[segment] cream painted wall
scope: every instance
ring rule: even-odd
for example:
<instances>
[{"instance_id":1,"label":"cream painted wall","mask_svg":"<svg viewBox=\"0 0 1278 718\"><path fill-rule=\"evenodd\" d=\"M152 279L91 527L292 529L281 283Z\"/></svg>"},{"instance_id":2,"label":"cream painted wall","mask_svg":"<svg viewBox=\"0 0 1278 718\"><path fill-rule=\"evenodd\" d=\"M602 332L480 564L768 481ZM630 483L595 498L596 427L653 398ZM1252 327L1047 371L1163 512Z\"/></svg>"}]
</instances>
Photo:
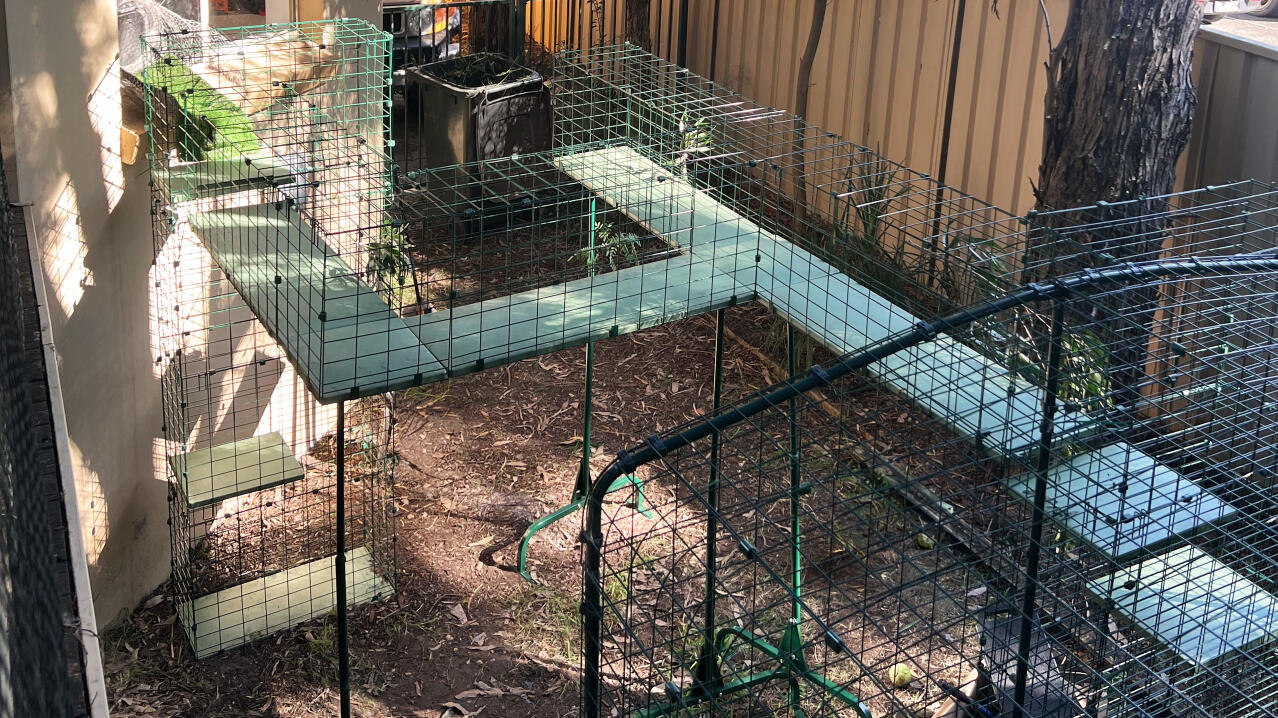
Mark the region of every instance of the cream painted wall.
<instances>
[{"instance_id":1,"label":"cream painted wall","mask_svg":"<svg viewBox=\"0 0 1278 718\"><path fill-rule=\"evenodd\" d=\"M95 608L100 625L108 625L167 579L170 567L166 468L164 464L155 330L157 314L152 304L153 254L148 163L144 150L133 167L120 163L119 142L122 119L120 78L114 62L119 42L137 42L136 38L117 38L116 0L3 0L8 21L4 27L12 83L12 108L0 105L13 119L15 134L12 151L17 168L12 195L30 204L65 400L71 458ZM245 426L245 433L282 432L299 454L334 427L335 412L310 400L287 367L278 384L256 400L261 427ZM140 125L140 118L129 117L128 125Z\"/></svg>"},{"instance_id":2,"label":"cream painted wall","mask_svg":"<svg viewBox=\"0 0 1278 718\"><path fill-rule=\"evenodd\" d=\"M68 431L95 608L103 626L164 580L168 572L168 537L165 483L154 472L152 446L160 428L158 384L152 379L147 275L152 253L146 171L120 164L118 157L120 114L119 78L113 63L118 48L115 0L6 0L6 35L13 93L17 198L31 204L65 398Z\"/></svg>"}]
</instances>

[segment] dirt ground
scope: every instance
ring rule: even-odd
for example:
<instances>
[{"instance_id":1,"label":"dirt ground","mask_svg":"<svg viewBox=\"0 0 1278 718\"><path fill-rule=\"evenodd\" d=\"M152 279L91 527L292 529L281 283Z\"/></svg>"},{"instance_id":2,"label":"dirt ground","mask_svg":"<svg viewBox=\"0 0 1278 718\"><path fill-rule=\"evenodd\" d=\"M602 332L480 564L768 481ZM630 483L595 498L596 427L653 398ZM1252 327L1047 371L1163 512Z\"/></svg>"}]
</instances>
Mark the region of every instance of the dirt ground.
<instances>
[{"instance_id":1,"label":"dirt ground","mask_svg":"<svg viewBox=\"0 0 1278 718\"><path fill-rule=\"evenodd\" d=\"M529 560L537 585L527 583L515 573L517 542L530 523L568 500L580 461L585 350L580 347L401 393L396 403L396 479L398 592L390 599L352 609L350 625L354 714L365 718L486 715L519 718L557 718L578 715L580 566L578 542L580 515L571 516L538 535ZM154 716L307 718L334 715L337 703L336 621L330 616L199 662L195 661L164 586L104 637L111 710L115 716ZM596 474L619 452L710 409L714 344L714 316L701 316L596 344L593 468ZM724 368L725 403L778 381L777 359L785 350L783 325L756 303L728 310ZM891 435L920 446L936 437L907 435L928 423L924 414L892 411ZM851 413L868 417L900 401L887 393L861 392ZM900 543L881 552L885 562L895 564L899 547L912 545L917 526L899 525ZM871 621L843 636L851 646L873 641L879 629ZM929 654L954 682L963 656ZM879 638L880 648L860 656L865 661L891 662L893 640ZM938 697L925 686L906 701L925 713ZM968 577L957 571L947 589L963 595ZM885 708L907 697L879 698ZM872 432L873 418L859 425ZM918 606L935 600L923 595Z\"/></svg>"},{"instance_id":2,"label":"dirt ground","mask_svg":"<svg viewBox=\"0 0 1278 718\"><path fill-rule=\"evenodd\" d=\"M581 453L581 410L585 349L572 349L403 393L397 417L398 593L393 599L352 609L351 630L355 714L366 717L472 715L548 718L577 715L578 693L579 516L570 517L540 535L530 558L539 585L531 586L514 573L517 541L532 520L562 504L570 494ZM163 588L104 636L111 710L115 716L332 716L337 702L335 624L330 617L200 662L194 661L170 599ZM704 316L596 344L594 466L597 472L619 451L710 408L714 317ZM762 359L739 342L725 344L725 396L730 399L769 384ZM750 333L768 316L755 305L729 310L728 326Z\"/></svg>"}]
</instances>

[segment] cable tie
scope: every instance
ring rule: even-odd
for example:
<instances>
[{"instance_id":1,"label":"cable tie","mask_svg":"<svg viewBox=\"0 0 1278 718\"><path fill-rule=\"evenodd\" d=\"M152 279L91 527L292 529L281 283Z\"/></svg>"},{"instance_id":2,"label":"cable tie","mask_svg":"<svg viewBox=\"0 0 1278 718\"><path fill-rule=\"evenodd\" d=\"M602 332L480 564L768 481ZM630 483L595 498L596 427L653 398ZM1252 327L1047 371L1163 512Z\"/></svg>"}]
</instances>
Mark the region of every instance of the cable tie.
<instances>
[{"instance_id":1,"label":"cable tie","mask_svg":"<svg viewBox=\"0 0 1278 718\"><path fill-rule=\"evenodd\" d=\"M826 386L830 386L833 381L828 373L821 365L814 365L811 369L811 373Z\"/></svg>"},{"instance_id":2,"label":"cable tie","mask_svg":"<svg viewBox=\"0 0 1278 718\"><path fill-rule=\"evenodd\" d=\"M653 435L649 436L647 440L648 445L659 455L664 456L667 450L667 448L660 436L654 433Z\"/></svg>"}]
</instances>

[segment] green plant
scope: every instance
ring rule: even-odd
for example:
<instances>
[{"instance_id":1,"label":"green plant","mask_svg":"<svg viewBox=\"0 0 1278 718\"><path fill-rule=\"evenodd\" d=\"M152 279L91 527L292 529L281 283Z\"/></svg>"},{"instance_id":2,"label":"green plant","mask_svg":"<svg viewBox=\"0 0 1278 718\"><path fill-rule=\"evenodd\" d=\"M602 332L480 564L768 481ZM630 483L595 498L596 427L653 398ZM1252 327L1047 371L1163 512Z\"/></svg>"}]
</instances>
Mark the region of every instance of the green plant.
<instances>
[{"instance_id":1,"label":"green plant","mask_svg":"<svg viewBox=\"0 0 1278 718\"><path fill-rule=\"evenodd\" d=\"M676 152L675 167L683 176L688 174L688 164L699 155L705 155L712 152L714 142L710 124L706 118L700 118L694 121L690 120L688 113L684 112L679 121L678 129L679 135L679 147Z\"/></svg>"},{"instance_id":2,"label":"green plant","mask_svg":"<svg viewBox=\"0 0 1278 718\"><path fill-rule=\"evenodd\" d=\"M421 304L422 300L420 290L410 253L411 245L403 233L402 227L395 224L383 226L378 238L368 244L367 251L368 256L365 268L365 277L375 289L385 294L392 304L398 304L398 294L407 288L410 278L416 304Z\"/></svg>"},{"instance_id":3,"label":"green plant","mask_svg":"<svg viewBox=\"0 0 1278 718\"><path fill-rule=\"evenodd\" d=\"M619 231L613 223L605 221L597 224L595 231L595 241L593 246L583 248L574 255L575 260L585 262L589 267L592 273L598 270L601 258L613 272L621 265L632 264L639 260L639 247L643 239L634 233Z\"/></svg>"},{"instance_id":4,"label":"green plant","mask_svg":"<svg viewBox=\"0 0 1278 718\"><path fill-rule=\"evenodd\" d=\"M865 277L875 290L885 294L891 302L901 298L907 281L914 273L915 267L909 265L905 241L897 242L891 249L887 246L889 222L884 219L893 209L893 203L906 191L895 184L896 167L885 159L877 158L869 162L854 165L845 174L843 192L836 198L832 253L844 271Z\"/></svg>"},{"instance_id":5,"label":"green plant","mask_svg":"<svg viewBox=\"0 0 1278 718\"><path fill-rule=\"evenodd\" d=\"M159 87L170 95L180 108L182 116L176 129L179 158L188 161L196 161L206 159L232 158L260 149L260 143L247 116L237 105L211 86L190 68L174 58L166 58L142 71L141 79L147 87Z\"/></svg>"}]
</instances>

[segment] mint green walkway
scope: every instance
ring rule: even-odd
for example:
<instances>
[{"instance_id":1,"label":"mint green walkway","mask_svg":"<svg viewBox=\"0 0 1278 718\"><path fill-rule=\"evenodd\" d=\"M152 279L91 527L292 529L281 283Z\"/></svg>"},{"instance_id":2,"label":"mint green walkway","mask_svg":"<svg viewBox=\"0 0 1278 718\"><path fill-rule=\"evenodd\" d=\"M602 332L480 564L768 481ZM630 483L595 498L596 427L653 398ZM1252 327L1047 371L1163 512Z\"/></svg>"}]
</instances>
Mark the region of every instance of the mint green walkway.
<instances>
[{"instance_id":1,"label":"mint green walkway","mask_svg":"<svg viewBox=\"0 0 1278 718\"><path fill-rule=\"evenodd\" d=\"M194 214L190 224L258 317L285 348L313 392L323 401L356 398L426 383L636 331L757 299L838 355L850 353L912 327L921 320L812 254L763 228L626 145L559 155L555 165L605 201L681 251L668 259L411 318L401 318L296 216L272 204ZM1278 624L1278 601L1208 555L1184 553L1184 540L1203 528L1230 520L1237 510L1135 448L1122 442L1079 453L1049 472L1048 511L1066 531L1122 564L1143 559L1144 592L1123 594L1123 571L1087 586L1099 598L1109 598L1120 614L1194 663L1210 663L1272 634ZM871 373L995 455L1019 456L1035 447L1043 392L957 340L942 336L871 366ZM1197 583L1217 575L1250 601L1246 613L1228 601L1198 602L1193 622L1202 631L1192 637L1163 635L1178 623L1149 619L1183 598L1186 573ZM1089 418L1079 412L1058 417L1057 435L1087 431ZM1010 483L1012 490L1032 499L1033 481L1029 476Z\"/></svg>"}]
</instances>

